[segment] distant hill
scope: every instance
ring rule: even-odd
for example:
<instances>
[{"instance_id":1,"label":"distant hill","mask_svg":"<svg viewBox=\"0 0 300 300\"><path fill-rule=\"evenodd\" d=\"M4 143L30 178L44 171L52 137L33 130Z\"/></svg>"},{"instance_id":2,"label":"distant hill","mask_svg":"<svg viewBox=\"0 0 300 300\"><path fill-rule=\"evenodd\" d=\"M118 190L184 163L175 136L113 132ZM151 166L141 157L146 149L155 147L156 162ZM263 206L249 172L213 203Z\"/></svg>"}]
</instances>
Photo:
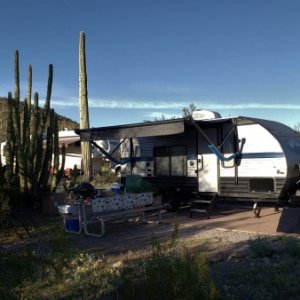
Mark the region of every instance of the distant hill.
<instances>
[{"instance_id":1,"label":"distant hill","mask_svg":"<svg viewBox=\"0 0 300 300\"><path fill-rule=\"evenodd\" d=\"M1 98L0 96L0 142L4 142L6 140L7 126L7 114L8 110L7 105L8 107L8 102L7 98ZM74 121L69 118L57 114L58 118L58 122L59 130L63 130L66 128L70 130L77 128L79 128L79 123L78 123ZM22 106L23 102L21 102Z\"/></svg>"}]
</instances>

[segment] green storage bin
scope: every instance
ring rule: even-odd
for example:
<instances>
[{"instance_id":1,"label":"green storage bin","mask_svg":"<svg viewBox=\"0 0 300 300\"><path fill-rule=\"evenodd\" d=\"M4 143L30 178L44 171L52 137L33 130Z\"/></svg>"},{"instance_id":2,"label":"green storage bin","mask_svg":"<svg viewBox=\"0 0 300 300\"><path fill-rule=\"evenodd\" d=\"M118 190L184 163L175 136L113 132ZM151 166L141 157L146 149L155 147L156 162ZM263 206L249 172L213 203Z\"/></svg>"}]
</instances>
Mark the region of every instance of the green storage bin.
<instances>
[{"instance_id":1,"label":"green storage bin","mask_svg":"<svg viewBox=\"0 0 300 300\"><path fill-rule=\"evenodd\" d=\"M141 176L137 175L131 175L126 177L126 185L125 183L126 192L131 193L136 193L151 192L152 188L152 185L146 180Z\"/></svg>"}]
</instances>

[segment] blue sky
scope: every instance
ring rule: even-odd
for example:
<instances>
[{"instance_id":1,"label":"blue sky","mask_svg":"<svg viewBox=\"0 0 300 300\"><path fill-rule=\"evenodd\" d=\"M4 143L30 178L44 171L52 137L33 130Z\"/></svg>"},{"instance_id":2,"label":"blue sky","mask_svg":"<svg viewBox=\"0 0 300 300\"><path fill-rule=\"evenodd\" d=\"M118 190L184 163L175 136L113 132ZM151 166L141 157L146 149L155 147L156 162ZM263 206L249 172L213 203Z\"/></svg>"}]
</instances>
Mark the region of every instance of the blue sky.
<instances>
[{"instance_id":1,"label":"blue sky","mask_svg":"<svg viewBox=\"0 0 300 300\"><path fill-rule=\"evenodd\" d=\"M54 80L51 106L59 113L75 120L79 121L78 96L78 47L80 30L86 33L86 45L90 122L92 127L132 123L162 117L180 116L183 107L193 103L199 108L217 111L223 116L244 115L280 121L292 127L300 120L300 1L256 0L246 1L236 0L61 0L0 0L1 17L0 40L0 96L4 97L14 89L13 60L15 48L19 50L22 87L21 97L25 97L27 68L30 63L33 69L33 90L39 92L42 103L46 92L48 66L51 62L54 67Z\"/></svg>"}]
</instances>

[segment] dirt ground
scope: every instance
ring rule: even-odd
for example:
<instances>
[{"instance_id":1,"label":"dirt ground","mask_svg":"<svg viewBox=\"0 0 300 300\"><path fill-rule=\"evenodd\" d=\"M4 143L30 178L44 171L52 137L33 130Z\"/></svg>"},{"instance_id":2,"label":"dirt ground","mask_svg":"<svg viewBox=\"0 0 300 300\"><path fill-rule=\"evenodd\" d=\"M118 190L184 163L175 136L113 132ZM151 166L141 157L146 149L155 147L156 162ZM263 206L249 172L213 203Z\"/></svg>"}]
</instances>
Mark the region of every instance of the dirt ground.
<instances>
[{"instance_id":1,"label":"dirt ground","mask_svg":"<svg viewBox=\"0 0 300 300\"><path fill-rule=\"evenodd\" d=\"M263 207L259 218L255 217L251 206L243 205L222 204L217 206L208 220L207 214L193 214L192 219L190 216L189 208L184 208L174 213L163 212L161 222L157 223L157 216L151 216L147 222L137 222L133 219L129 220L121 220L114 222L108 222L106 225L106 233L102 238L75 234L70 234L70 239L74 247L86 251L98 251L104 254L116 255L133 251L140 250L150 244L153 238L167 238L172 236L176 223L178 227L178 237L186 239L189 238L197 238L201 232L208 231L212 229L220 231L220 234L225 231L248 234L253 236L262 235L292 235L300 238L299 234L283 232L277 230L280 224L287 221L282 219L284 209L282 208L277 211L272 207ZM298 210L299 219L300 221L300 215Z\"/></svg>"}]
</instances>

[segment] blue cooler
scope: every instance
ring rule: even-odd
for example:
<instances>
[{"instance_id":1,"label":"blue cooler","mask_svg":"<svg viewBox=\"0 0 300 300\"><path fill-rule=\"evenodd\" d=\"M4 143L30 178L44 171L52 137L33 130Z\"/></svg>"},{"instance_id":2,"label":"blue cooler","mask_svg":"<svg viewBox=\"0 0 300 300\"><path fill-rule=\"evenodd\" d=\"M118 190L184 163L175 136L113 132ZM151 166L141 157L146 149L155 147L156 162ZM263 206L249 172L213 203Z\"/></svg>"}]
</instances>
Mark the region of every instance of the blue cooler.
<instances>
[{"instance_id":1,"label":"blue cooler","mask_svg":"<svg viewBox=\"0 0 300 300\"><path fill-rule=\"evenodd\" d=\"M80 228L79 224L79 220L77 219L66 219L65 224L65 228L68 232L69 231L79 232Z\"/></svg>"}]
</instances>

